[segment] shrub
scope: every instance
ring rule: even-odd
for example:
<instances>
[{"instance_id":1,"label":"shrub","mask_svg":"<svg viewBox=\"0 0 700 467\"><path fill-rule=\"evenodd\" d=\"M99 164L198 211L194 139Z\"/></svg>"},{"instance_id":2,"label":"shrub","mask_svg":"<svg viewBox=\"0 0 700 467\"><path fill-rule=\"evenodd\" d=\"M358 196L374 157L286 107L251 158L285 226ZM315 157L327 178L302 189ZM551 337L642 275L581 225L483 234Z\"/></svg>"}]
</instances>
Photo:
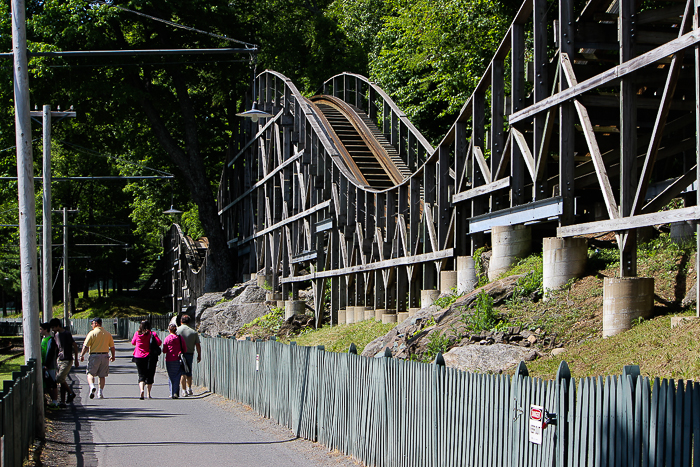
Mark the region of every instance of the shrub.
<instances>
[{"instance_id":1,"label":"shrub","mask_svg":"<svg viewBox=\"0 0 700 467\"><path fill-rule=\"evenodd\" d=\"M499 321L498 315L494 309L492 297L483 291L478 294L470 313L465 312L461 315L468 331L475 333L485 330L490 330L497 326Z\"/></svg>"}]
</instances>

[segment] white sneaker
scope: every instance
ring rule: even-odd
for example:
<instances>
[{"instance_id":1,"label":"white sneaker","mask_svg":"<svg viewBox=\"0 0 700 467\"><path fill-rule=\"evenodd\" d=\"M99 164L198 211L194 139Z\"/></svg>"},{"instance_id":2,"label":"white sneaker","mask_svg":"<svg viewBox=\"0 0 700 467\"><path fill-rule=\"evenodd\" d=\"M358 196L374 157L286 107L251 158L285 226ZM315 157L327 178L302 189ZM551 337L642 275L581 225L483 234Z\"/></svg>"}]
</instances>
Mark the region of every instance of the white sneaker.
<instances>
[{"instance_id":1,"label":"white sneaker","mask_svg":"<svg viewBox=\"0 0 700 467\"><path fill-rule=\"evenodd\" d=\"M97 397L100 399L104 399L104 396L102 391L98 391Z\"/></svg>"},{"instance_id":2,"label":"white sneaker","mask_svg":"<svg viewBox=\"0 0 700 467\"><path fill-rule=\"evenodd\" d=\"M188 395L188 394L187 390L182 390L181 394L183 397L187 397Z\"/></svg>"},{"instance_id":3,"label":"white sneaker","mask_svg":"<svg viewBox=\"0 0 700 467\"><path fill-rule=\"evenodd\" d=\"M89 398L92 399L95 397L96 389L95 387L92 387L90 390Z\"/></svg>"},{"instance_id":4,"label":"white sneaker","mask_svg":"<svg viewBox=\"0 0 700 467\"><path fill-rule=\"evenodd\" d=\"M188 395L193 395L193 390L190 388L189 387L187 391Z\"/></svg>"}]
</instances>

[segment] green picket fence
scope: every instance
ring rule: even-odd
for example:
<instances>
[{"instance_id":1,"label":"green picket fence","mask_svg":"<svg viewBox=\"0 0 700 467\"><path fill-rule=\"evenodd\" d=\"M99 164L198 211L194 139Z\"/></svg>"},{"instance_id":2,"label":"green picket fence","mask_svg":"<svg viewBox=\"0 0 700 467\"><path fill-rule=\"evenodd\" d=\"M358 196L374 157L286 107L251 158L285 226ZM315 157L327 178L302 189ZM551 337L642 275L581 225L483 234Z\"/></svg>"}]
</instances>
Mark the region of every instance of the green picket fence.
<instances>
[{"instance_id":1,"label":"green picket fence","mask_svg":"<svg viewBox=\"0 0 700 467\"><path fill-rule=\"evenodd\" d=\"M20 372L14 372L11 380L5 380L0 395L0 438L1 442L0 451L1 465L9 467L21 467L28 455L29 449L35 438L36 408L36 364L35 360L30 360L27 365L22 366Z\"/></svg>"},{"instance_id":2,"label":"green picket fence","mask_svg":"<svg viewBox=\"0 0 700 467\"><path fill-rule=\"evenodd\" d=\"M213 392L248 405L259 414L289 428L296 436L324 444L372 466L549 466L565 467L584 466L700 466L700 387L699 383L643 378L637 366L624 367L623 375L574 379L563 361L554 381L529 377L525 363L521 363L514 376L469 373L445 367L440 355L432 365L390 358L368 358L349 353L326 352L322 348L285 345L275 341L242 341L220 338L202 338L202 362L194 365L194 382ZM550 426L542 430L541 444L532 443L529 437L532 406L542 407L551 420ZM139 325L130 321L125 336L131 337ZM168 332L159 332L162 339Z\"/></svg>"}]
</instances>

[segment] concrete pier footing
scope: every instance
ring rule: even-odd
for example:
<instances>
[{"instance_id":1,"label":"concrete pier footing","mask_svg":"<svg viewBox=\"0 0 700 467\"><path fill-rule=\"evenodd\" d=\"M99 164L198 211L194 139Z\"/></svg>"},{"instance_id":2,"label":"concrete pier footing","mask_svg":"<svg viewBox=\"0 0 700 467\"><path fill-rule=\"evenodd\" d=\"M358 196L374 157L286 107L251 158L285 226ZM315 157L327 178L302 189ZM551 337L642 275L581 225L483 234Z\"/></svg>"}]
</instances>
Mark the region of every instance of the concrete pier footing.
<instances>
[{"instance_id":1,"label":"concrete pier footing","mask_svg":"<svg viewBox=\"0 0 700 467\"><path fill-rule=\"evenodd\" d=\"M653 309L654 278L627 277L629 278L605 278L603 292L603 338L615 335L630 329L634 320L638 318L647 318L651 316Z\"/></svg>"},{"instance_id":2,"label":"concrete pier footing","mask_svg":"<svg viewBox=\"0 0 700 467\"><path fill-rule=\"evenodd\" d=\"M456 291L457 283L457 271L440 271L440 293L452 293Z\"/></svg>"},{"instance_id":3,"label":"concrete pier footing","mask_svg":"<svg viewBox=\"0 0 700 467\"><path fill-rule=\"evenodd\" d=\"M370 320L374 319L375 315L375 312L373 308L371 307L365 307L364 316L364 320Z\"/></svg>"},{"instance_id":4,"label":"concrete pier footing","mask_svg":"<svg viewBox=\"0 0 700 467\"><path fill-rule=\"evenodd\" d=\"M410 318L414 316L419 312L421 308L409 308L408 313Z\"/></svg>"},{"instance_id":5,"label":"concrete pier footing","mask_svg":"<svg viewBox=\"0 0 700 467\"><path fill-rule=\"evenodd\" d=\"M491 231L492 247L492 255L490 261L488 274L489 280L495 280L498 276L506 271L521 259L526 257L530 253L531 247L531 231L528 226L518 225L512 226L494 226Z\"/></svg>"},{"instance_id":6,"label":"concrete pier footing","mask_svg":"<svg viewBox=\"0 0 700 467\"><path fill-rule=\"evenodd\" d=\"M680 243L689 241L694 240L694 236L696 229L694 221L685 221L683 222L676 222L670 224L670 239L676 243Z\"/></svg>"},{"instance_id":7,"label":"concrete pier footing","mask_svg":"<svg viewBox=\"0 0 700 467\"><path fill-rule=\"evenodd\" d=\"M384 312L382 315L382 323L385 324L392 323L396 323L398 319L398 314L397 316L396 310L390 309L392 310L386 309L388 310L384 310Z\"/></svg>"},{"instance_id":8,"label":"concrete pier footing","mask_svg":"<svg viewBox=\"0 0 700 467\"><path fill-rule=\"evenodd\" d=\"M376 322L382 322L382 318L383 314L387 311L384 309L375 309L374 311L375 313L374 318Z\"/></svg>"},{"instance_id":9,"label":"concrete pier footing","mask_svg":"<svg viewBox=\"0 0 700 467\"><path fill-rule=\"evenodd\" d=\"M346 324L352 324L356 321L355 320L354 306L347 306L346 309Z\"/></svg>"},{"instance_id":10,"label":"concrete pier footing","mask_svg":"<svg viewBox=\"0 0 700 467\"><path fill-rule=\"evenodd\" d=\"M557 290L568 283L568 281L574 278L581 277L585 272L588 250L587 238L571 238L551 237L543 239L543 287L546 299L548 291L552 291Z\"/></svg>"},{"instance_id":11,"label":"concrete pier footing","mask_svg":"<svg viewBox=\"0 0 700 467\"><path fill-rule=\"evenodd\" d=\"M421 290L421 303L420 301L421 308L427 307L433 304L433 303L440 295L440 290L428 289L426 290Z\"/></svg>"},{"instance_id":12,"label":"concrete pier footing","mask_svg":"<svg viewBox=\"0 0 700 467\"><path fill-rule=\"evenodd\" d=\"M407 312L400 312L398 313L397 314L397 322L400 323L409 318L409 313Z\"/></svg>"},{"instance_id":13,"label":"concrete pier footing","mask_svg":"<svg viewBox=\"0 0 700 467\"><path fill-rule=\"evenodd\" d=\"M457 293L462 294L470 292L474 290L477 284L477 279L474 259L470 256L457 256Z\"/></svg>"},{"instance_id":14,"label":"concrete pier footing","mask_svg":"<svg viewBox=\"0 0 700 467\"><path fill-rule=\"evenodd\" d=\"M301 300L288 300L284 302L285 315L285 320L294 315L295 314L305 314L305 302Z\"/></svg>"},{"instance_id":15,"label":"concrete pier footing","mask_svg":"<svg viewBox=\"0 0 700 467\"><path fill-rule=\"evenodd\" d=\"M338 312L338 323L336 324L346 324L346 309L339 309Z\"/></svg>"}]
</instances>

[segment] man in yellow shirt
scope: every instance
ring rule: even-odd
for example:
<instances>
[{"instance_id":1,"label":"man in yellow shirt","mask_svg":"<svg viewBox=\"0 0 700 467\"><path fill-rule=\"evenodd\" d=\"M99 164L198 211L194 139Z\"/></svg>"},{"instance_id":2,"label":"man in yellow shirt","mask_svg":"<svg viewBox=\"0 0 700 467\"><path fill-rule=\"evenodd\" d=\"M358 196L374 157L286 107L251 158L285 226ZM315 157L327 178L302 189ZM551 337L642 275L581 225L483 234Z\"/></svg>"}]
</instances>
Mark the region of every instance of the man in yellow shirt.
<instances>
[{"instance_id":1,"label":"man in yellow shirt","mask_svg":"<svg viewBox=\"0 0 700 467\"><path fill-rule=\"evenodd\" d=\"M84 361L84 357L89 349L89 356L86 373L90 389L89 397L93 400L97 389L97 398L104 398L103 391L105 384L105 379L109 373L109 362L115 362L115 347L112 335L102 328L102 318L93 318L91 322L92 330L86 337L80 356L80 361ZM95 387L94 380L95 376L99 378L99 390ZM111 357L107 354L111 351Z\"/></svg>"}]
</instances>

